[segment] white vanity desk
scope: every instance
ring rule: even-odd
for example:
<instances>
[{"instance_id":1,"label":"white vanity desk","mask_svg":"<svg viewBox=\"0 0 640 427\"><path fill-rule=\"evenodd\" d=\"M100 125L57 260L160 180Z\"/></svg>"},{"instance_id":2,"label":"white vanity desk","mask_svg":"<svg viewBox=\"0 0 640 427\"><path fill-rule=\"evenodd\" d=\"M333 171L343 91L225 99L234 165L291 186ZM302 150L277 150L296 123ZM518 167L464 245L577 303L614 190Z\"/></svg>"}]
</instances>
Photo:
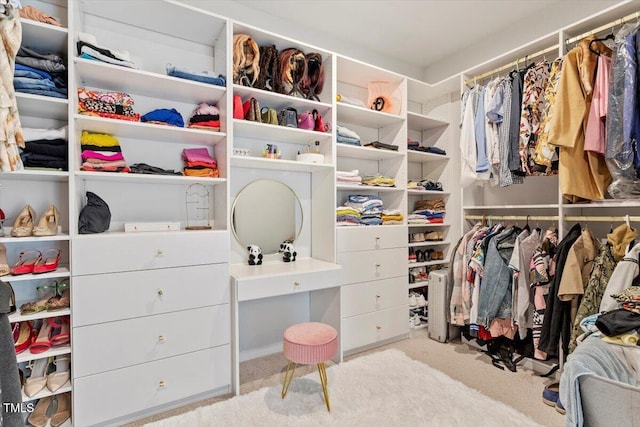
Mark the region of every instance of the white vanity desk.
<instances>
[{"instance_id":1,"label":"white vanity desk","mask_svg":"<svg viewBox=\"0 0 640 427\"><path fill-rule=\"evenodd\" d=\"M308 321L319 321L333 326L340 333L340 287L342 283L342 267L337 264L311 258L298 258L295 262L285 263L281 261L272 261L256 266L251 266L247 264L231 264L230 269L232 292L232 320L234 372L233 387L237 395L240 390L240 367L241 305L255 300L269 298L279 299L294 294L308 293ZM251 328L271 330L279 323L277 319L271 323L273 319L266 317L261 319L259 324L253 323ZM335 362L340 362L342 353L339 347Z\"/></svg>"}]
</instances>

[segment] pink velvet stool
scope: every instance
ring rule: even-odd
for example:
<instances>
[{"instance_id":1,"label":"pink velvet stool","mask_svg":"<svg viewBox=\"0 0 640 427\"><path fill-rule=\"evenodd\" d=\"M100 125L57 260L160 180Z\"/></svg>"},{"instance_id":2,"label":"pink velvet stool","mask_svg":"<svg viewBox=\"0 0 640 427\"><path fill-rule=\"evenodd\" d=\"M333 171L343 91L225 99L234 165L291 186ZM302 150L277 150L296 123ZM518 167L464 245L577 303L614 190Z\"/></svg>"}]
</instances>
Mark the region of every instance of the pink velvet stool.
<instances>
[{"instance_id":1,"label":"pink velvet stool","mask_svg":"<svg viewBox=\"0 0 640 427\"><path fill-rule=\"evenodd\" d=\"M332 327L326 324L317 322L307 322L294 325L285 330L284 335L283 351L285 356L288 360L287 368L284 379L282 393L282 399L285 397L292 379L294 375L297 364L317 364L325 400L328 411L330 411L330 406L327 385L327 379L325 361L329 360L335 356L338 348L337 331ZM293 362L293 370L290 371L290 366Z\"/></svg>"}]
</instances>

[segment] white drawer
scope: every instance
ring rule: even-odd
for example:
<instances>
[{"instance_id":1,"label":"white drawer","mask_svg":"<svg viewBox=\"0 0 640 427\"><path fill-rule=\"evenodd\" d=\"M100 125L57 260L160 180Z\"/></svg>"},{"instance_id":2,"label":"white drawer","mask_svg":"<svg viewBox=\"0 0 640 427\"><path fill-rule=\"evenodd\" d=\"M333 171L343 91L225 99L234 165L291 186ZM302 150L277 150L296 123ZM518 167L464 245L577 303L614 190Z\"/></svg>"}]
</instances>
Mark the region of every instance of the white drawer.
<instances>
[{"instance_id":1,"label":"white drawer","mask_svg":"<svg viewBox=\"0 0 640 427\"><path fill-rule=\"evenodd\" d=\"M366 227L345 227L337 229L337 252L363 251L368 250L407 247L408 237L408 228L405 226L381 226L372 228Z\"/></svg>"},{"instance_id":2,"label":"white drawer","mask_svg":"<svg viewBox=\"0 0 640 427\"><path fill-rule=\"evenodd\" d=\"M233 267L236 281L238 301L243 301L275 296L292 294L340 286L342 282L342 270L339 265L316 260L303 259L298 261L286 264L284 263L264 264L260 266L254 266L248 269L243 266L239 268ZM255 273L247 276L246 271Z\"/></svg>"},{"instance_id":3,"label":"white drawer","mask_svg":"<svg viewBox=\"0 0 640 427\"><path fill-rule=\"evenodd\" d=\"M72 295L73 309L72 323L74 327L105 322L220 304L229 303L229 294L228 264L213 264L209 265L167 269L73 277Z\"/></svg>"},{"instance_id":4,"label":"white drawer","mask_svg":"<svg viewBox=\"0 0 640 427\"><path fill-rule=\"evenodd\" d=\"M408 304L406 281L402 278L393 278L383 280L346 285L341 288L342 314L342 318L386 309Z\"/></svg>"},{"instance_id":5,"label":"white drawer","mask_svg":"<svg viewBox=\"0 0 640 427\"><path fill-rule=\"evenodd\" d=\"M405 248L387 249L342 253L337 254L337 262L343 266L344 272L344 284L355 283L402 276L406 279L408 273L407 264L408 266L407 251L406 247Z\"/></svg>"},{"instance_id":6,"label":"white drawer","mask_svg":"<svg viewBox=\"0 0 640 427\"><path fill-rule=\"evenodd\" d=\"M229 304L221 305L160 315L74 328L73 333L74 364L73 371L76 378L178 355L230 343L230 315Z\"/></svg>"},{"instance_id":7,"label":"white drawer","mask_svg":"<svg viewBox=\"0 0 640 427\"><path fill-rule=\"evenodd\" d=\"M192 396L230 385L231 380L230 345L219 347L160 360L146 364L75 379L73 386L74 413L73 424L79 426L89 426L129 415Z\"/></svg>"},{"instance_id":8,"label":"white drawer","mask_svg":"<svg viewBox=\"0 0 640 427\"><path fill-rule=\"evenodd\" d=\"M227 231L213 232L192 232L180 232L125 234L121 233L91 236L81 236L73 241L72 248L73 275L82 275L176 267L228 262L229 237Z\"/></svg>"},{"instance_id":9,"label":"white drawer","mask_svg":"<svg viewBox=\"0 0 640 427\"><path fill-rule=\"evenodd\" d=\"M387 339L396 337L408 333L409 329L409 312L406 306L403 306L348 318L342 320L342 346L345 351L357 348L378 342Z\"/></svg>"}]
</instances>

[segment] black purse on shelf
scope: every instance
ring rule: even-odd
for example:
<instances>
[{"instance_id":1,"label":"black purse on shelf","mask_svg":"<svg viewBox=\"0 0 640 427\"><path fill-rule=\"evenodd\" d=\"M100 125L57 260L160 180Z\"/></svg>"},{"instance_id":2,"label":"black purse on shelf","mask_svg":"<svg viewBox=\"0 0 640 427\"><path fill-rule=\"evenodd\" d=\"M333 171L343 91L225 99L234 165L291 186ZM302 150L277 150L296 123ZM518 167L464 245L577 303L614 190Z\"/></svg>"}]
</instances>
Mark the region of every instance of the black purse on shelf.
<instances>
[{"instance_id":1,"label":"black purse on shelf","mask_svg":"<svg viewBox=\"0 0 640 427\"><path fill-rule=\"evenodd\" d=\"M79 215L78 225L80 234L88 234L101 233L106 231L109 229L111 217L111 213L109 207L105 201L97 195L95 193L86 191L87 203L82 209Z\"/></svg>"}]
</instances>

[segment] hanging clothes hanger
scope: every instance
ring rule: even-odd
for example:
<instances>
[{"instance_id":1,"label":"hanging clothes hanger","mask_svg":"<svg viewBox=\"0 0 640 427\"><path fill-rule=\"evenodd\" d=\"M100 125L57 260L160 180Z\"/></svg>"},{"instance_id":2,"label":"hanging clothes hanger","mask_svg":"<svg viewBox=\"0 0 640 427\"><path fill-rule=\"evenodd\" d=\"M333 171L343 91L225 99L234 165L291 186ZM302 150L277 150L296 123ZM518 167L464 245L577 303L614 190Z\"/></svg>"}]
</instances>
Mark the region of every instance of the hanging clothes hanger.
<instances>
[{"instance_id":1,"label":"hanging clothes hanger","mask_svg":"<svg viewBox=\"0 0 640 427\"><path fill-rule=\"evenodd\" d=\"M597 42L601 42L609 40L614 40L615 38L616 37L612 34L614 33L606 35L604 38L596 38L590 41L589 46L589 50L593 53L599 56L601 56L599 52L593 49L593 43Z\"/></svg>"},{"instance_id":2,"label":"hanging clothes hanger","mask_svg":"<svg viewBox=\"0 0 640 427\"><path fill-rule=\"evenodd\" d=\"M523 230L529 231L530 233L529 219L529 215L527 215L526 218L526 222Z\"/></svg>"}]
</instances>

